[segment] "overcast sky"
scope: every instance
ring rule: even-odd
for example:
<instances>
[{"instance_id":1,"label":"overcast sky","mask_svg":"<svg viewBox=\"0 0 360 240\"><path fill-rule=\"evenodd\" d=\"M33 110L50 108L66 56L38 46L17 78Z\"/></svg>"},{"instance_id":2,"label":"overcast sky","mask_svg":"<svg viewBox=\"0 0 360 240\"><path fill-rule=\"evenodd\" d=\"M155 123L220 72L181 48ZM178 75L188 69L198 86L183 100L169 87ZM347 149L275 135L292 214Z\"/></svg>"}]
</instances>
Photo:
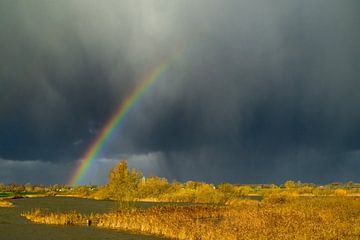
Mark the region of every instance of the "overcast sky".
<instances>
[{"instance_id":1,"label":"overcast sky","mask_svg":"<svg viewBox=\"0 0 360 240\"><path fill-rule=\"evenodd\" d=\"M319 183L338 181L360 181L360 2L331 0L306 1L228 0L170 1L166 0L46 1L15 1L5 0L0 2L0 182L41 183L66 183L80 159L106 121L148 70L173 53L178 45L184 46L157 81L142 97L130 111L123 124L117 128L85 176L83 183L105 183L109 169L121 158L128 159L129 165L143 170L146 176L157 175L181 181L194 180L218 183L224 181L236 183L279 183L289 179Z\"/></svg>"}]
</instances>

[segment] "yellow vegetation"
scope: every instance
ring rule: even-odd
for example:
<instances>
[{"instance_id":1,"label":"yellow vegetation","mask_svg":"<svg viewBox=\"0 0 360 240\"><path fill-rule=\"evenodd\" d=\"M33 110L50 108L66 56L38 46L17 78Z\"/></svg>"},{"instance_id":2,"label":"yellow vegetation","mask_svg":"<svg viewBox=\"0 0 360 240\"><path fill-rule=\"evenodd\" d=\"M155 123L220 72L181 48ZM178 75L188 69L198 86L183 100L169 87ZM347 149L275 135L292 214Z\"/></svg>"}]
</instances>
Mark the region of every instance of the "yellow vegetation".
<instances>
[{"instance_id":1,"label":"yellow vegetation","mask_svg":"<svg viewBox=\"0 0 360 240\"><path fill-rule=\"evenodd\" d=\"M224 183L217 185L200 182L189 181L185 183L174 182L170 184L165 178L153 177L144 178L141 172L135 169L131 170L128 167L126 161L121 161L110 171L108 184L98 188L93 188L89 186L79 186L66 193L66 195L74 195L79 197L83 197L99 199L110 199L122 201L140 201L149 200L159 202L181 202L204 203L225 203L243 196L263 196L273 202L282 202L290 200L299 196L360 196L360 184L350 182L345 184L335 183L322 186L317 186L313 184L297 182L290 180L279 186L272 184L234 185L228 183Z\"/></svg>"},{"instance_id":2,"label":"yellow vegetation","mask_svg":"<svg viewBox=\"0 0 360 240\"><path fill-rule=\"evenodd\" d=\"M13 207L13 204L11 202L5 201L0 200L0 207Z\"/></svg>"},{"instance_id":3,"label":"yellow vegetation","mask_svg":"<svg viewBox=\"0 0 360 240\"><path fill-rule=\"evenodd\" d=\"M76 211L65 213L53 213L38 209L34 209L31 213L25 213L21 214L21 215L34 222L46 224L67 225L77 225L82 224L86 222L84 217L80 214L75 212Z\"/></svg>"},{"instance_id":4,"label":"yellow vegetation","mask_svg":"<svg viewBox=\"0 0 360 240\"><path fill-rule=\"evenodd\" d=\"M317 198L291 197L285 201L271 201L267 200L260 202L249 200L234 200L223 206L206 205L202 206L167 206L144 209L131 209L108 213L85 216L75 213L48 213L37 210L32 212L23 214L26 218L39 223L64 224L85 224L87 220L91 220L94 226L106 228L135 231L164 236L176 239L222 239L226 240L245 239L360 239L360 199L348 197L321 197Z\"/></svg>"},{"instance_id":5,"label":"yellow vegetation","mask_svg":"<svg viewBox=\"0 0 360 240\"><path fill-rule=\"evenodd\" d=\"M68 225L82 225L86 224L98 227L140 232L168 237L175 239L222 239L226 240L245 239L360 239L360 198L351 197L360 194L360 185L352 183L342 184L335 183L323 186L317 186L313 184L304 184L290 180L279 186L271 184L241 185L234 185L227 183L216 185L199 182L189 181L185 183L174 182L170 184L166 179L157 177L143 178L141 172L134 170L130 171L127 167L126 161L122 161L110 172L108 185L98 188L79 186L69 192L78 196L100 199L113 199L119 201L119 210L110 213L83 215L75 212L65 213L53 213L41 210L35 210L21 215L36 223ZM141 201L145 199L153 201L178 202L207 203L211 205L183 206L164 206L145 209L132 208L128 201ZM258 201L240 198L244 196L257 196L263 196L263 201Z\"/></svg>"}]
</instances>

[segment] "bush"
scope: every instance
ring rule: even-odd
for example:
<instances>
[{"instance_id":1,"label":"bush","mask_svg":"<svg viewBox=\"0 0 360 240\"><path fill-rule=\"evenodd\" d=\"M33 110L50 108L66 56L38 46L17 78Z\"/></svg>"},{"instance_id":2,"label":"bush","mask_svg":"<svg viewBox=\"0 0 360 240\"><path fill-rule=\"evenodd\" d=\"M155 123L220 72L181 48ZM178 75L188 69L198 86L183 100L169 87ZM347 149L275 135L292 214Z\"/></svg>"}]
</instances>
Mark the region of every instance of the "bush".
<instances>
[{"instance_id":1,"label":"bush","mask_svg":"<svg viewBox=\"0 0 360 240\"><path fill-rule=\"evenodd\" d=\"M336 189L335 191L334 189L334 194L337 196L346 196L347 195L347 191L344 189Z\"/></svg>"},{"instance_id":2,"label":"bush","mask_svg":"<svg viewBox=\"0 0 360 240\"><path fill-rule=\"evenodd\" d=\"M298 198L298 196L299 196L297 192L293 191L292 192L288 191L272 190L274 191L271 191L265 195L262 197L264 197L263 201L269 203L278 204L287 203L292 201Z\"/></svg>"},{"instance_id":3,"label":"bush","mask_svg":"<svg viewBox=\"0 0 360 240\"><path fill-rule=\"evenodd\" d=\"M290 180L289 180L284 183L284 187L288 189L292 189L296 187L296 185L294 181Z\"/></svg>"},{"instance_id":4,"label":"bush","mask_svg":"<svg viewBox=\"0 0 360 240\"><path fill-rule=\"evenodd\" d=\"M158 197L163 194L170 190L170 186L167 180L168 179L156 177L149 177L140 183L138 189L138 197L143 198L151 198Z\"/></svg>"}]
</instances>

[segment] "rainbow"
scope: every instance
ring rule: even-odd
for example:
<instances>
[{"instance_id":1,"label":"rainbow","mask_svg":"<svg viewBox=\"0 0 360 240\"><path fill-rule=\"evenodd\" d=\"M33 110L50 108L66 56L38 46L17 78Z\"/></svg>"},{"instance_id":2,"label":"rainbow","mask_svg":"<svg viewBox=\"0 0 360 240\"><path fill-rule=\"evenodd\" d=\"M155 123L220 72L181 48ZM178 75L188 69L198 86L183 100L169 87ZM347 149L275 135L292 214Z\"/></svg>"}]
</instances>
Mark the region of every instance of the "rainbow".
<instances>
[{"instance_id":1,"label":"rainbow","mask_svg":"<svg viewBox=\"0 0 360 240\"><path fill-rule=\"evenodd\" d=\"M135 106L146 90L158 80L160 76L168 67L174 58L175 57L171 57L166 59L148 71L139 83L135 87L132 91L119 105L114 113L109 119L98 134L81 159L70 180L68 185L78 185L83 176L87 171L89 167L98 154L105 144L107 140L118 126L121 125L130 109ZM178 47L176 53L182 50L182 48ZM171 56L176 56L175 54Z\"/></svg>"}]
</instances>

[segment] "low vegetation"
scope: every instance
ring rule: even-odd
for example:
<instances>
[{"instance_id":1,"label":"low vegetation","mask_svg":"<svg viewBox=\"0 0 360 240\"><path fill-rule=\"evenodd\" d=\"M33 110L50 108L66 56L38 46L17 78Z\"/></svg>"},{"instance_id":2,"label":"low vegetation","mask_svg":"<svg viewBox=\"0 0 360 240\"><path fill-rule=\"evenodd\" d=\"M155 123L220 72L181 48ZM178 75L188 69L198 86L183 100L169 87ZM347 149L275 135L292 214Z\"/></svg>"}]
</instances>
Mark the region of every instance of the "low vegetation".
<instances>
[{"instance_id":1,"label":"low vegetation","mask_svg":"<svg viewBox=\"0 0 360 240\"><path fill-rule=\"evenodd\" d=\"M13 207L13 204L11 202L0 200L0 207Z\"/></svg>"},{"instance_id":2,"label":"low vegetation","mask_svg":"<svg viewBox=\"0 0 360 240\"><path fill-rule=\"evenodd\" d=\"M219 203L223 204L237 198L249 196L267 197L273 195L279 196L283 199L293 196L356 196L360 197L360 184L351 182L345 183L333 183L322 186L318 186L314 184L288 181L281 185L269 184L261 184L235 185L227 183L217 184L219 185L190 181L183 183L175 181L170 183L167 179L154 176L145 178L140 171L135 169L131 170L128 167L126 161L120 161L116 167L110 171L108 184L101 186L90 185L86 186L78 186L74 187L65 185L56 185L51 186L24 184L26 185L20 185L13 183L6 185L0 183L0 199L25 197L44 196L68 196L99 199L108 199L122 201L146 201L169 202L213 203Z\"/></svg>"},{"instance_id":3,"label":"low vegetation","mask_svg":"<svg viewBox=\"0 0 360 240\"><path fill-rule=\"evenodd\" d=\"M310 199L294 197L286 201L271 201L265 200L261 202L250 200L239 200L230 202L225 206L204 205L200 206L165 206L146 209L126 209L104 214L93 214L89 216L73 213L50 213L36 210L22 215L34 222L52 224L85 224L91 220L92 225L98 227L141 232L163 236L175 239L279 239L359 239L360 233L360 201L355 198L334 197L328 198L310 198Z\"/></svg>"},{"instance_id":4,"label":"low vegetation","mask_svg":"<svg viewBox=\"0 0 360 240\"><path fill-rule=\"evenodd\" d=\"M31 212L27 213L24 213L21 215L32 221L38 223L48 224L65 225L78 225L82 224L85 219L82 215L73 211L74 212L62 213L53 213L38 209L36 209Z\"/></svg>"},{"instance_id":5,"label":"low vegetation","mask_svg":"<svg viewBox=\"0 0 360 240\"><path fill-rule=\"evenodd\" d=\"M181 183L176 181L169 183L167 179L154 176L145 178L140 171L134 169L132 170L128 169L126 161L120 161L116 167L110 171L108 184L100 187L92 186L79 186L72 189L56 193L67 195L100 199L109 199L121 201L147 201L170 202L212 203L225 203L231 200L247 196L252 196L267 197L273 195L279 196L283 199L295 196L360 196L360 184L350 182L345 184L335 183L324 186L318 186L314 184L304 183L291 181L287 181L283 184L278 186L273 184L232 185L234 184L224 183L217 185L200 182L189 181L185 183Z\"/></svg>"},{"instance_id":6,"label":"low vegetation","mask_svg":"<svg viewBox=\"0 0 360 240\"><path fill-rule=\"evenodd\" d=\"M355 183L334 183L322 186L291 181L287 181L279 186L272 184L234 185L227 183L216 185L199 182L189 181L185 183L174 182L170 183L165 178L153 177L145 178L138 170L129 170L125 161L121 161L110 173L108 184L100 187L94 186L79 186L74 188L67 186L54 186L43 189L49 194L116 200L119 204L118 210L107 213L85 215L75 212L60 213L37 209L21 215L36 223L67 225L89 225L97 227L139 232L163 236L174 239L223 239L227 240L244 239L360 239L360 185ZM144 209L133 208L132 201L185 202L206 204L194 204L187 206L173 205L156 207ZM244 198L250 196L258 196L258 201Z\"/></svg>"},{"instance_id":7,"label":"low vegetation","mask_svg":"<svg viewBox=\"0 0 360 240\"><path fill-rule=\"evenodd\" d=\"M13 183L6 185L2 183L0 183L0 200L23 198L34 197L39 197L52 196L56 195L56 191L53 190L56 189L58 185L50 186L39 185L23 184L25 185Z\"/></svg>"}]
</instances>

